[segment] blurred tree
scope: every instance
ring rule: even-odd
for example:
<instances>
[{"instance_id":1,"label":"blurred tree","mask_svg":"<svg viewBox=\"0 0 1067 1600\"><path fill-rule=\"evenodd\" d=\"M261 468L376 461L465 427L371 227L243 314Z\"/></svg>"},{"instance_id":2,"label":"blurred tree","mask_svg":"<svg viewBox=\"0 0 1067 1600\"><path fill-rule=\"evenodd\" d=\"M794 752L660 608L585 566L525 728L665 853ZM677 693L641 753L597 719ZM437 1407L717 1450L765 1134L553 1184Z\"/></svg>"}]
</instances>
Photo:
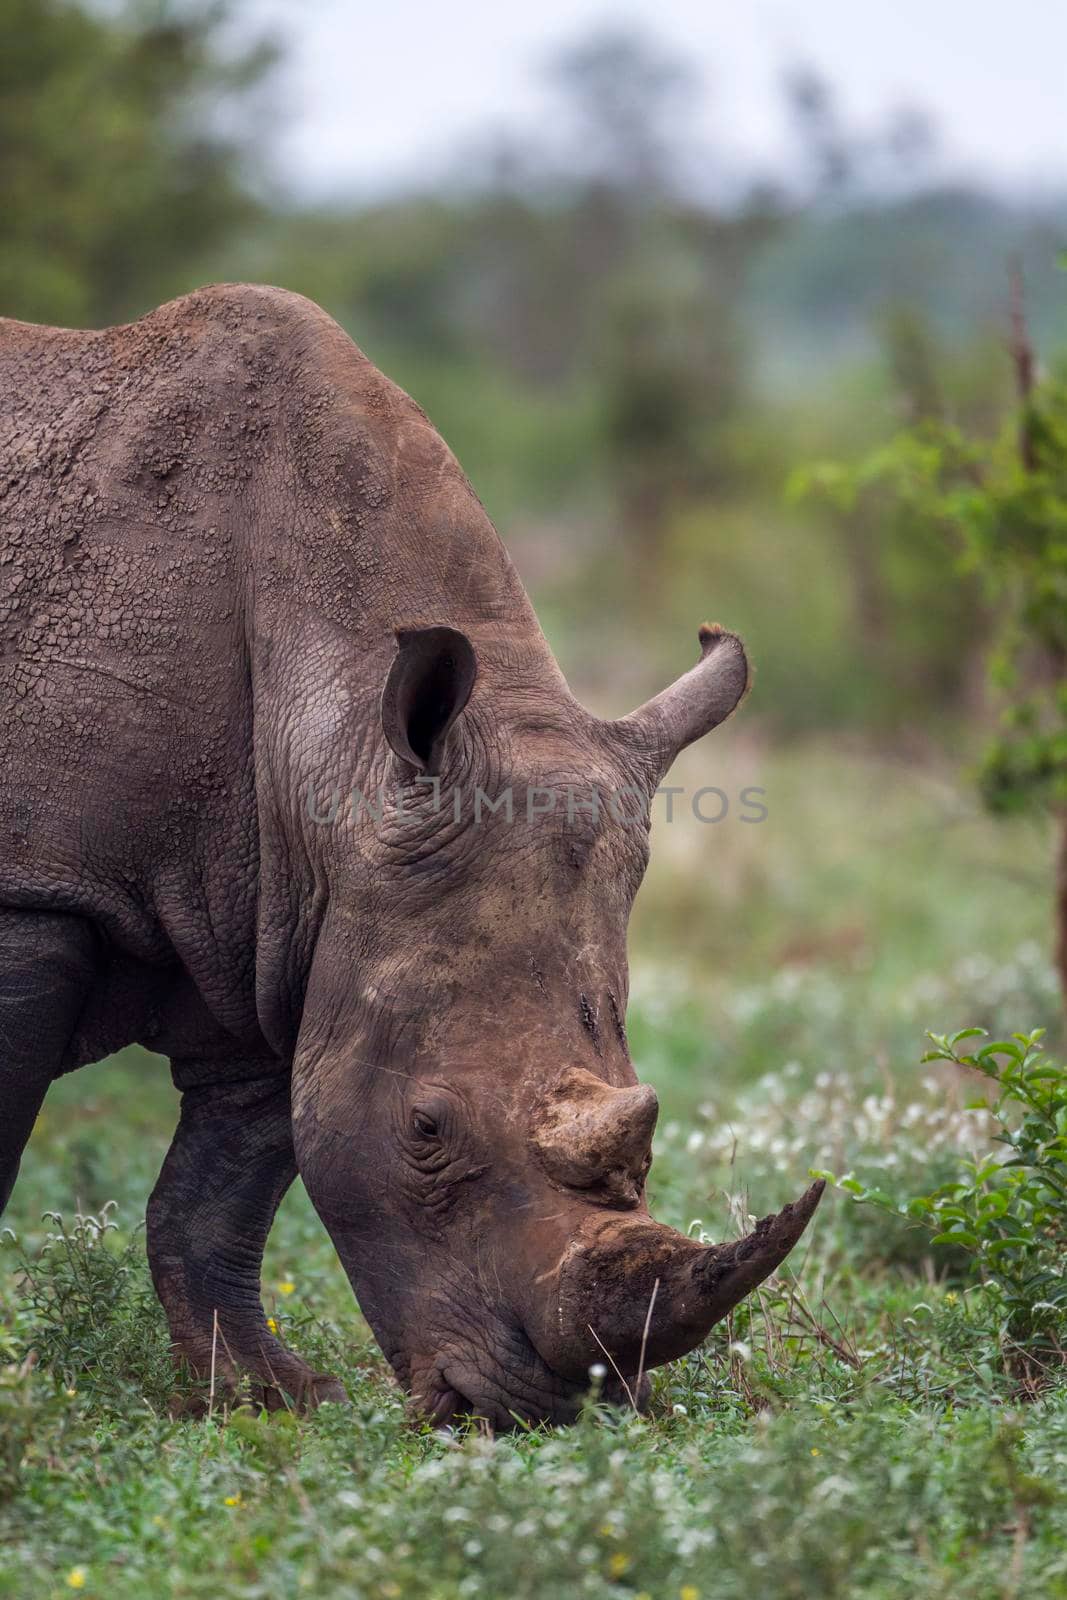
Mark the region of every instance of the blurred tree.
<instances>
[{"instance_id":1,"label":"blurred tree","mask_svg":"<svg viewBox=\"0 0 1067 1600\"><path fill-rule=\"evenodd\" d=\"M1015 276L1011 351L1018 389L1018 410L992 439L976 435L942 420L924 419L855 467L823 466L808 476L808 487L816 486L847 510L872 493L879 494L895 523L956 550L959 572L981 578L988 607L979 629L995 686L1005 705L1001 732L988 751L981 773L982 794L993 812L1042 811L1056 821L1057 845L1054 891L1057 965L1067 1003L1067 380L1054 374L1039 379L1021 305L1021 280ZM932 589L922 604L938 605Z\"/></svg>"},{"instance_id":2,"label":"blurred tree","mask_svg":"<svg viewBox=\"0 0 1067 1600\"><path fill-rule=\"evenodd\" d=\"M857 159L856 140L842 126L832 88L819 72L808 64L798 63L788 69L784 76L783 87L788 111L813 190L817 195L836 194L844 190L854 177Z\"/></svg>"},{"instance_id":3,"label":"blurred tree","mask_svg":"<svg viewBox=\"0 0 1067 1600\"><path fill-rule=\"evenodd\" d=\"M883 124L867 130L852 126L843 116L832 84L812 65L801 62L788 67L782 82L787 111L801 158L801 174L807 194L818 200L837 200L861 190L878 194L901 189L914 190L925 178L937 144L935 125L927 113L915 106L903 105L891 109Z\"/></svg>"},{"instance_id":4,"label":"blurred tree","mask_svg":"<svg viewBox=\"0 0 1067 1600\"><path fill-rule=\"evenodd\" d=\"M190 268L257 211L245 175L254 129L248 118L248 95L268 74L277 52L265 39L233 51L224 41L235 8L225 0L118 0L107 6L82 0L0 0L0 202L4 214L0 258L0 312L33 320L79 324L109 322L191 287ZM237 105L242 117L225 116Z\"/></svg>"},{"instance_id":5,"label":"blurred tree","mask_svg":"<svg viewBox=\"0 0 1067 1600\"><path fill-rule=\"evenodd\" d=\"M688 63L632 27L600 29L559 51L548 64L548 79L559 95L571 126L570 167L639 203L678 187L686 119L699 99L700 78Z\"/></svg>"},{"instance_id":6,"label":"blurred tree","mask_svg":"<svg viewBox=\"0 0 1067 1600\"><path fill-rule=\"evenodd\" d=\"M915 305L897 301L889 306L884 318L883 334L893 390L904 421L912 426L944 416L944 405L938 373L939 351L937 338L924 311Z\"/></svg>"},{"instance_id":7,"label":"blurred tree","mask_svg":"<svg viewBox=\"0 0 1067 1600\"><path fill-rule=\"evenodd\" d=\"M913 185L922 182L938 146L937 131L933 120L927 112L919 107L903 105L891 112L884 136L885 150L898 175Z\"/></svg>"},{"instance_id":8,"label":"blurred tree","mask_svg":"<svg viewBox=\"0 0 1067 1600\"><path fill-rule=\"evenodd\" d=\"M715 498L733 479L731 426L742 407L747 378L744 343L729 282L723 283L722 261L712 245L709 256L685 247L683 241L662 239L673 246L615 281L601 309L596 367L602 409L603 457L620 511L621 531L630 560L627 575L650 608L655 609L658 588L669 576L670 556L666 544L674 515L696 498Z\"/></svg>"},{"instance_id":9,"label":"blurred tree","mask_svg":"<svg viewBox=\"0 0 1067 1600\"><path fill-rule=\"evenodd\" d=\"M894 671L896 647L909 631L899 609L911 609L935 578L934 591L947 600L952 614L935 630L929 628L929 606L926 613L927 637L950 641L946 663L939 672L940 698L951 697L960 689L953 672L960 659L957 643L957 591L935 583L947 560L941 540L931 540L927 528L872 502L872 496L861 497L839 511L843 558L850 577L858 633L868 660L877 673ZM891 396L896 409L910 426L937 419L942 415L942 401L936 376L937 340L922 310L907 302L893 302L881 319L880 331L887 362ZM933 649L929 647L920 656L928 688Z\"/></svg>"},{"instance_id":10,"label":"blurred tree","mask_svg":"<svg viewBox=\"0 0 1067 1600\"><path fill-rule=\"evenodd\" d=\"M748 372L740 309L748 263L778 219L773 207L718 206L710 200L712 161L701 148L696 114L707 91L693 65L631 27L595 31L556 54L547 69L568 135L569 178L553 217L553 230L564 244L554 261L557 277L540 272L534 282L555 287L550 303L561 310L566 336L559 348L571 367L585 367L594 386L601 425L599 460L615 504L624 560L616 568L646 601L669 574L668 536L676 512L697 496L713 496L730 477L731 426L742 406Z\"/></svg>"}]
</instances>

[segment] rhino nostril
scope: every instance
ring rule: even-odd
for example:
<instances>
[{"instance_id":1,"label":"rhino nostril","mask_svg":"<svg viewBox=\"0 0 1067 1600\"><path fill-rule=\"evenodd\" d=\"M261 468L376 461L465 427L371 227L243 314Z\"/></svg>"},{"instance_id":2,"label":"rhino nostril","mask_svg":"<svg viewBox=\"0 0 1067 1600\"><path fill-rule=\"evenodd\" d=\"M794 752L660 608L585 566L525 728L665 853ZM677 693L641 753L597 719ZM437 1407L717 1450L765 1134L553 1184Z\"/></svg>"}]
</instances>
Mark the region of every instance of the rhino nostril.
<instances>
[{"instance_id":1,"label":"rhino nostril","mask_svg":"<svg viewBox=\"0 0 1067 1600\"><path fill-rule=\"evenodd\" d=\"M597 1182L580 1189L583 1196L597 1204L618 1209L633 1209L640 1204L644 1191L644 1179L647 1167L636 1173L621 1170L607 1173Z\"/></svg>"}]
</instances>

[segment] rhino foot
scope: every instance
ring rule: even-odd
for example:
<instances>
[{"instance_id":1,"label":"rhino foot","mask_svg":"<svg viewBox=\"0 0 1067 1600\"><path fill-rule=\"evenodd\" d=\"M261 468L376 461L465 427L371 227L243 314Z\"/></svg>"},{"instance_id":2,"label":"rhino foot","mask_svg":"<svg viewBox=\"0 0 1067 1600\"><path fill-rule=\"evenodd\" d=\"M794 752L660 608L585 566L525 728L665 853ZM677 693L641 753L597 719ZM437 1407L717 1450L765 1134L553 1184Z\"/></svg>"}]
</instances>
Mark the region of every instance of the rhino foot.
<instances>
[{"instance_id":1,"label":"rhino foot","mask_svg":"<svg viewBox=\"0 0 1067 1600\"><path fill-rule=\"evenodd\" d=\"M147 1210L147 1247L153 1280L168 1320L172 1353L182 1379L170 1402L171 1415L190 1417L249 1401L270 1410L308 1411L325 1401L342 1402L348 1398L336 1377L316 1371L278 1340L276 1323L264 1314L260 1280L264 1245L279 1202L297 1173L292 1144L289 1075L276 1062L182 1058L171 1062L175 1081L182 1091L181 1120Z\"/></svg>"},{"instance_id":2,"label":"rhino foot","mask_svg":"<svg viewBox=\"0 0 1067 1600\"><path fill-rule=\"evenodd\" d=\"M171 1396L167 1411L175 1419L198 1419L217 1411L248 1403L271 1412L285 1410L305 1414L325 1403L347 1404L348 1395L341 1381L333 1375L314 1371L299 1358L279 1345L274 1359L265 1356L216 1364L213 1381L209 1365L207 1372L202 1356L174 1349L175 1360L188 1381Z\"/></svg>"}]
</instances>

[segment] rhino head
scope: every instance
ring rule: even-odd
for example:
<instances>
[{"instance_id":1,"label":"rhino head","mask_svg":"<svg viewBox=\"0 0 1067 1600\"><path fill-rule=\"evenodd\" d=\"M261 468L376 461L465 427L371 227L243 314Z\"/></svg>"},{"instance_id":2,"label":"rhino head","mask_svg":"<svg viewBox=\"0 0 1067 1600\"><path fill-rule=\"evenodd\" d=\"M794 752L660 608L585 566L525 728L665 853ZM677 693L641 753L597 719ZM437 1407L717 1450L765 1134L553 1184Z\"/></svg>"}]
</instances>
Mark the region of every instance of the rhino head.
<instances>
[{"instance_id":1,"label":"rhino head","mask_svg":"<svg viewBox=\"0 0 1067 1600\"><path fill-rule=\"evenodd\" d=\"M729 716L748 689L748 667L741 642L718 627L702 627L699 664L640 710L614 723L592 717L558 684L532 685L505 648L479 650L460 630L438 626L403 631L381 692L380 728L371 767L388 781L389 805L337 843L363 892L331 897L311 967L294 1075L294 1130L300 1175L341 1256L363 1312L417 1410L440 1424L469 1411L504 1429L517 1420L568 1420L583 1403L593 1362L608 1368L607 1396L643 1400L647 1369L691 1350L792 1249L818 1202L821 1184L738 1242L707 1248L652 1219L644 1195L658 1105L652 1088L637 1083L625 1035L627 921L646 863L651 798L676 753Z\"/></svg>"}]
</instances>

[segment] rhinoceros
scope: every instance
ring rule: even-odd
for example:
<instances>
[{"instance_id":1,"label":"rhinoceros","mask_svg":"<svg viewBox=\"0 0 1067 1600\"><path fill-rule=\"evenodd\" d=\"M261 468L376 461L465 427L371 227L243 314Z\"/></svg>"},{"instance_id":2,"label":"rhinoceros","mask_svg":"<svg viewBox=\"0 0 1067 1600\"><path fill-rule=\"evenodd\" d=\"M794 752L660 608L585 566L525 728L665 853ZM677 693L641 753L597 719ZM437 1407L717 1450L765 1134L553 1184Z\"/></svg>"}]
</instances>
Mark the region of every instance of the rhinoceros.
<instances>
[{"instance_id":1,"label":"rhinoceros","mask_svg":"<svg viewBox=\"0 0 1067 1600\"><path fill-rule=\"evenodd\" d=\"M417 1412L440 1425L469 1412L491 1426L574 1417L601 1361L607 1397L644 1404L648 1369L684 1353L784 1259L814 1212L820 1185L734 1243L706 1246L651 1219L644 1199L657 1096L636 1080L625 1033L627 916L646 865L651 799L677 752L721 723L742 700L750 675L739 638L717 626L701 627L698 664L643 707L616 721L593 716L572 697L507 553L450 451L416 404L381 374L328 315L300 295L260 286L211 286L107 331L66 331L0 320L0 1201L5 1202L50 1081L136 1041L170 1058L181 1120L147 1209L147 1251L175 1356L189 1376L252 1386L266 1404L342 1400L345 1391L278 1341L261 1308L261 1256L278 1204L299 1172L378 1342Z\"/></svg>"}]
</instances>

